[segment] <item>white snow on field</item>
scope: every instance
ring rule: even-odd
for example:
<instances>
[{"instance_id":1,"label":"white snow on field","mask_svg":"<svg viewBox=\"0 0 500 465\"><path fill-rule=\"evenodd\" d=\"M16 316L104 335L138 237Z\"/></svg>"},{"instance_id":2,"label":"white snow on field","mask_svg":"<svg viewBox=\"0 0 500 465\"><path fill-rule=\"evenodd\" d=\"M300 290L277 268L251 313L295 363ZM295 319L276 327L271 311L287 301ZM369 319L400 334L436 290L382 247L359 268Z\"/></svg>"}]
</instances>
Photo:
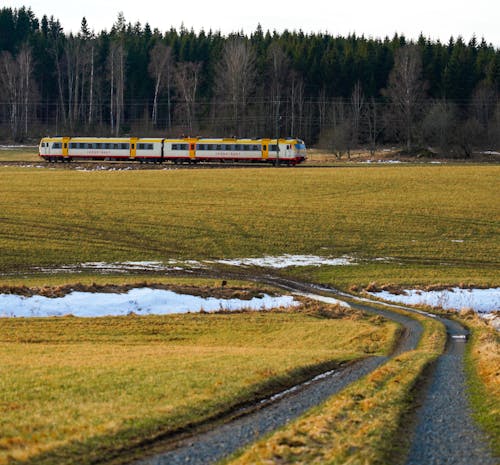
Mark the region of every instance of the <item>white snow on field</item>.
<instances>
[{"instance_id":1,"label":"white snow on field","mask_svg":"<svg viewBox=\"0 0 500 465\"><path fill-rule=\"evenodd\" d=\"M267 256L259 258L248 258L226 259L214 261L217 263L235 266L256 266L274 268L279 269L294 266L315 266L330 265L334 266L355 265L354 258L345 256L338 258L328 258L311 255L292 255L287 254L280 256Z\"/></svg>"},{"instance_id":2,"label":"white snow on field","mask_svg":"<svg viewBox=\"0 0 500 465\"><path fill-rule=\"evenodd\" d=\"M15 149L30 148L34 148L38 146L34 145L0 145L0 150L8 150Z\"/></svg>"},{"instance_id":3,"label":"white snow on field","mask_svg":"<svg viewBox=\"0 0 500 465\"><path fill-rule=\"evenodd\" d=\"M479 313L491 312L496 310L500 310L500 288L480 289L463 289L456 287L448 290L431 291L413 290L405 290L403 295L393 294L387 291L375 292L369 293L379 298L393 302L410 305L428 305L434 307L441 307L444 309L450 309L459 310L463 308L471 308Z\"/></svg>"},{"instance_id":4,"label":"white snow on field","mask_svg":"<svg viewBox=\"0 0 500 465\"><path fill-rule=\"evenodd\" d=\"M213 264L221 264L235 266L253 266L266 267L278 269L294 266L320 266L327 265L334 266L357 265L356 258L345 256L335 258L310 255L294 255L286 254L279 256L266 256L262 257L209 260L181 260L171 259L163 262L157 261L98 262L87 262L76 264L61 265L53 267L34 267L33 270L44 273L81 273L85 271L96 271L103 274L109 273L150 272L185 271L190 272L194 269L202 269ZM373 258L373 261L392 261L390 257Z\"/></svg>"},{"instance_id":5,"label":"white snow on field","mask_svg":"<svg viewBox=\"0 0 500 465\"><path fill-rule=\"evenodd\" d=\"M284 296L272 297L264 294L261 298L255 297L250 300L209 298L180 294L171 291L146 288L138 288L122 294L112 293L73 292L60 298L49 298L42 296L23 297L18 295L0 294L0 317L48 317L70 315L81 317L119 316L134 313L140 315L154 314L158 315L183 313L204 311L211 312L222 310L239 310L243 309L260 310L282 307L287 307L300 305L292 296Z\"/></svg>"},{"instance_id":6,"label":"white snow on field","mask_svg":"<svg viewBox=\"0 0 500 465\"><path fill-rule=\"evenodd\" d=\"M176 260L169 260L165 263L157 261L138 261L116 262L109 263L107 262L86 262L75 265L62 265L53 268L39 267L34 269L38 271L48 273L69 272L98 271L101 273L120 273L152 271L174 271L185 270L185 267L194 268L203 268L204 266L201 262L193 260L180 261Z\"/></svg>"}]
</instances>

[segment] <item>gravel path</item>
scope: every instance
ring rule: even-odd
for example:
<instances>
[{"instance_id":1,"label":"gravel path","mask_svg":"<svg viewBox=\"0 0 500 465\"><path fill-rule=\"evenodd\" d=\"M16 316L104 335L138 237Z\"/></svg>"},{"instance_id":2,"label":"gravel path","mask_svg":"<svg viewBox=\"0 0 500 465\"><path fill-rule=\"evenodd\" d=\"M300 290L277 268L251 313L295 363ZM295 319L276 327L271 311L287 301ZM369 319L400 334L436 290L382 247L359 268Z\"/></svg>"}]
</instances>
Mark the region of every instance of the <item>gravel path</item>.
<instances>
[{"instance_id":1,"label":"gravel path","mask_svg":"<svg viewBox=\"0 0 500 465\"><path fill-rule=\"evenodd\" d=\"M372 357L349 366L320 376L309 382L280 394L267 402L269 405L264 408L260 408L227 423L215 427L209 431L177 442L174 449L134 463L138 465L175 465L179 464L200 465L208 465L214 463L236 451L242 447L255 441L261 436L278 428L301 415L314 406L319 404L345 387L368 373L386 361L389 357ZM390 319L395 320L404 325L406 331L396 351L393 355L416 347L420 338L422 327L416 320L394 313L371 308L366 305L353 305L354 307L376 313ZM315 298L314 294L310 294L311 288L307 286L297 286L296 290L309 291L308 297Z\"/></svg>"},{"instance_id":2,"label":"gravel path","mask_svg":"<svg viewBox=\"0 0 500 465\"><path fill-rule=\"evenodd\" d=\"M486 438L473 421L471 409L466 394L466 383L463 358L466 344L465 340L456 339L452 336L465 335L466 331L457 322L441 319L446 326L450 337L445 352L438 360L429 386L423 400L423 405L418 413L417 424L406 465L498 465L500 461L494 458L487 445Z\"/></svg>"}]
</instances>

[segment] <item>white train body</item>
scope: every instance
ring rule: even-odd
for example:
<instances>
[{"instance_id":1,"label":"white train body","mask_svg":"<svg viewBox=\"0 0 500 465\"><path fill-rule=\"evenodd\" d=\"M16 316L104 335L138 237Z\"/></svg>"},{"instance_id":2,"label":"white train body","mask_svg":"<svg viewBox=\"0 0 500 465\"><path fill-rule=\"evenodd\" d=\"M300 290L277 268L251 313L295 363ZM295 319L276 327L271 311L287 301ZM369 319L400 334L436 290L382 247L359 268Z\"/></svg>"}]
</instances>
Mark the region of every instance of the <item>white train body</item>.
<instances>
[{"instance_id":1,"label":"white train body","mask_svg":"<svg viewBox=\"0 0 500 465\"><path fill-rule=\"evenodd\" d=\"M304 142L300 139L293 138L271 139L243 139L197 138L167 139L157 138L104 138L82 137L47 137L40 140L39 151L39 156L48 161L95 160L134 160L142 162L160 162L169 161L177 163L214 162L258 162L293 165L303 162L306 158L306 148Z\"/></svg>"}]
</instances>

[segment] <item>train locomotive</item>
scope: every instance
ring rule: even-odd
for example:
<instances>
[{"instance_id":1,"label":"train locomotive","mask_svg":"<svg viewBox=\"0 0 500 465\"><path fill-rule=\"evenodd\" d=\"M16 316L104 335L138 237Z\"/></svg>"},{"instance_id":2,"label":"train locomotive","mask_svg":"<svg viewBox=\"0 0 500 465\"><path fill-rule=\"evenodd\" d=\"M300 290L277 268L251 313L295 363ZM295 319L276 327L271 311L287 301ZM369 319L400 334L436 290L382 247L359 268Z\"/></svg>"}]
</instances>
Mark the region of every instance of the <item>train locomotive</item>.
<instances>
[{"instance_id":1,"label":"train locomotive","mask_svg":"<svg viewBox=\"0 0 500 465\"><path fill-rule=\"evenodd\" d=\"M265 139L209 138L181 138L177 139L155 138L138 138L134 137L122 138L70 137L46 137L41 139L39 146L39 156L49 162L81 160L131 161L160 163L168 161L175 163L222 162L268 163L272 164L295 165L306 160L306 148L303 140L295 138Z\"/></svg>"}]
</instances>

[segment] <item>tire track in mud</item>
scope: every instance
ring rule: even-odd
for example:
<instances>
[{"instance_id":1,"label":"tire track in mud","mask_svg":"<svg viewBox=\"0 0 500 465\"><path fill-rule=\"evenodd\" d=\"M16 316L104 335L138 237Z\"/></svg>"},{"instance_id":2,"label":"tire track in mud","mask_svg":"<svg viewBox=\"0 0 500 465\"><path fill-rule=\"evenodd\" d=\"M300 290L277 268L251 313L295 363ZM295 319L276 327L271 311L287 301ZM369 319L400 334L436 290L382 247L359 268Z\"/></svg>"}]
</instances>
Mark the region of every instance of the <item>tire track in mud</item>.
<instances>
[{"instance_id":1,"label":"tire track in mud","mask_svg":"<svg viewBox=\"0 0 500 465\"><path fill-rule=\"evenodd\" d=\"M134 462L135 465L175 465L179 464L200 465L212 464L231 454L298 417L311 408L321 403L347 386L369 373L388 360L400 353L417 348L423 329L418 321L404 315L371 307L363 302L362 304L348 304L355 308L377 314L401 324L404 328L403 336L394 352L388 357L371 357L320 375L307 382L284 391L254 406L235 418L224 423L215 425L205 425L205 431L199 432L194 431L189 437L174 439L165 444L165 451ZM261 277L255 280L303 294L310 298L336 304L336 299L319 295L312 286L272 277ZM323 293L335 291L322 289Z\"/></svg>"}]
</instances>

